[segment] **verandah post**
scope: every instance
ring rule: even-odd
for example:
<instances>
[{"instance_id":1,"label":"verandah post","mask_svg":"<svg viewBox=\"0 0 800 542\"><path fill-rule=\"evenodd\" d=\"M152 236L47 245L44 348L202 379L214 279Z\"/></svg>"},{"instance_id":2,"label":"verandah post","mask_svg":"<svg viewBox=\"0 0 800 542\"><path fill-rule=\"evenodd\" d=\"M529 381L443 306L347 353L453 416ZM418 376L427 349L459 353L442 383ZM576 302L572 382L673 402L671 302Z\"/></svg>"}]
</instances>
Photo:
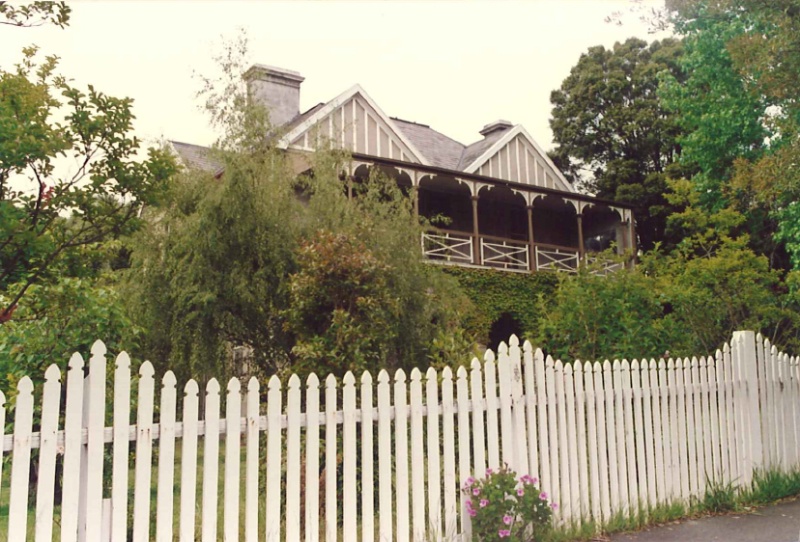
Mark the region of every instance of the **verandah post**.
<instances>
[{"instance_id":1,"label":"verandah post","mask_svg":"<svg viewBox=\"0 0 800 542\"><path fill-rule=\"evenodd\" d=\"M738 357L746 387L744 408L745 416L745 426L748 432L748 448L744 451L747 455L744 459L743 466L745 470L745 483L749 483L755 470L763 467L763 454L762 431L760 420L760 410L757 365L756 340L754 331L736 331L733 336L733 343L738 352Z\"/></svg>"}]
</instances>

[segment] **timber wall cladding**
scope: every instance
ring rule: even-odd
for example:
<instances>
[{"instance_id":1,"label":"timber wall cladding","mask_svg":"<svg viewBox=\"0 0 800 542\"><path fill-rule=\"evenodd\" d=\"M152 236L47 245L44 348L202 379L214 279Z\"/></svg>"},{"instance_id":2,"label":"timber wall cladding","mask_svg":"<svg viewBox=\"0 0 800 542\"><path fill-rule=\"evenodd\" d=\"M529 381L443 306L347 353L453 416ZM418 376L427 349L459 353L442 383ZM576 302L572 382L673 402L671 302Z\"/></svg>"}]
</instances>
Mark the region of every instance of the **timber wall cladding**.
<instances>
[{"instance_id":1,"label":"timber wall cladding","mask_svg":"<svg viewBox=\"0 0 800 542\"><path fill-rule=\"evenodd\" d=\"M12 434L2 436L4 460L10 463L10 495L6 535L8 540L51 540L55 530L62 540L125 540L130 531L134 540L216 540L223 535L225 540L452 540L471 530L458 490L467 478L507 464L518 473L535 475L559 507L554 520L563 523L589 518L602 523L617 513L634 513L660 503L701 499L708 483L747 486L758 468L788 471L797 467L800 426L798 359L781 353L753 332L739 332L714 356L692 359L561 363L511 336L509 345L455 370L370 375L300 379L293 375L285 385L273 376L263 391L255 378L243 385L232 378L224 391L215 379L207 383L200 408L200 386L191 379L178 395L174 374L164 373L158 391L151 363L145 362L132 380L129 357L123 352L108 369L103 345L95 343L85 378L83 358L72 356L64 383L56 365L47 369L41 397L34 398L32 382L27 376L18 382ZM28 511L31 463L39 472ZM60 506L53 501L56 482L63 488ZM0 432L5 429L6 409L0 407Z\"/></svg>"}]
</instances>

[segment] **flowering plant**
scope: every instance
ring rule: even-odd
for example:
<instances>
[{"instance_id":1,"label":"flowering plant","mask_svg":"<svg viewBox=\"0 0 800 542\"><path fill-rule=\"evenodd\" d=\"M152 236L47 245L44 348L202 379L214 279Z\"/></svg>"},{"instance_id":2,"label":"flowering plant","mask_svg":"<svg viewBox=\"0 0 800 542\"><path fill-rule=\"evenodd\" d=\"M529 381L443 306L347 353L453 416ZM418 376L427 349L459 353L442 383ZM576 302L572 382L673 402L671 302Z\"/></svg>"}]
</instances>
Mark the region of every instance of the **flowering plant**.
<instances>
[{"instance_id":1,"label":"flowering plant","mask_svg":"<svg viewBox=\"0 0 800 542\"><path fill-rule=\"evenodd\" d=\"M479 480L468 478L462 489L465 496L465 508L471 519L474 539L484 542L511 541L518 542L535 540L543 533L550 529L552 512L558 505L549 501L546 493L539 491L537 478L526 475L517 478L516 473L506 466L497 471L487 469L485 478Z\"/></svg>"}]
</instances>

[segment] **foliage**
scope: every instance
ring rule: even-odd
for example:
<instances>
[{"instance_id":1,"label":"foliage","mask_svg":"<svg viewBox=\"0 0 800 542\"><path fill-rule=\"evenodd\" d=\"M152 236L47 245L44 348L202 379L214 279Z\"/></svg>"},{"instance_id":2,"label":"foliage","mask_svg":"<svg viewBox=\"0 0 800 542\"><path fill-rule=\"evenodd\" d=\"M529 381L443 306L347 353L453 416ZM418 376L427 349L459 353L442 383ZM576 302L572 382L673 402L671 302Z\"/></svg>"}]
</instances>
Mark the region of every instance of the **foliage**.
<instances>
[{"instance_id":1,"label":"foliage","mask_svg":"<svg viewBox=\"0 0 800 542\"><path fill-rule=\"evenodd\" d=\"M0 2L0 18L5 19L0 21L1 24L19 27L25 27L40 26L47 23L54 24L62 28L69 24L69 20L71 12L71 7L64 2L48 1L36 1L29 4L12 5L4 0Z\"/></svg>"},{"instance_id":2,"label":"foliage","mask_svg":"<svg viewBox=\"0 0 800 542\"><path fill-rule=\"evenodd\" d=\"M24 49L22 62L12 71L0 70L0 291L4 291L4 301L0 308L0 322L8 320L15 307L33 285L54 275L63 260L73 259L88 247L99 247L102 242L133 231L138 225L137 215L141 204L153 202L174 170L172 157L163 150L149 149L147 160L137 161L140 141L130 134L132 126L131 100L110 97L89 86L87 93L69 84L65 78L54 74L58 60L53 56L37 61L35 47ZM58 161L74 161L74 173L61 175L56 167Z\"/></svg>"},{"instance_id":3,"label":"foliage","mask_svg":"<svg viewBox=\"0 0 800 542\"><path fill-rule=\"evenodd\" d=\"M678 79L682 78L678 64L682 51L681 43L673 38L649 43L636 38L631 38L609 50L602 46L593 47L583 54L559 89L551 93L552 110L551 125L556 146L553 154L561 168L598 196L636 205L638 231L643 249L648 249L664 238L664 227L669 208L664 198L666 170L679 156L680 150L677 140L681 133L676 122L676 114L665 110L658 97L659 74L665 72Z\"/></svg>"},{"instance_id":4,"label":"foliage","mask_svg":"<svg viewBox=\"0 0 800 542\"><path fill-rule=\"evenodd\" d=\"M548 502L548 495L537 488L538 480L528 475L517 478L515 472L505 466L496 472L488 468L484 479L469 478L462 489L465 496L465 505L467 512L471 517L473 535L483 542L498 541L505 538L511 541L536 540L551 530L552 509L556 508L557 504Z\"/></svg>"},{"instance_id":5,"label":"foliage","mask_svg":"<svg viewBox=\"0 0 800 542\"><path fill-rule=\"evenodd\" d=\"M38 284L31 287L28 294L15 313L15 317L3 325L3 331L0 335L0 389L6 393L7 398L14 395L18 380L27 375L34 379L35 385L41 385L45 369L52 363L57 364L64 374L70 356L75 352L89 353L93 343L101 337L110 351L120 351L131 348L137 343L138 330L127 316L120 298L110 277L96 278L75 278L63 277L50 284Z\"/></svg>"},{"instance_id":6,"label":"foliage","mask_svg":"<svg viewBox=\"0 0 800 542\"><path fill-rule=\"evenodd\" d=\"M453 267L446 267L444 272L456 278L461 289L472 302L472 309L463 314L463 325L469 336L474 336L484 344L488 344L490 328L503 314L508 313L519 324L523 335L530 335L538 328L540 320L548 315L540 311L539 298L550 299L558 283L558 274L543 272L529 274L500 272L493 270Z\"/></svg>"}]
</instances>

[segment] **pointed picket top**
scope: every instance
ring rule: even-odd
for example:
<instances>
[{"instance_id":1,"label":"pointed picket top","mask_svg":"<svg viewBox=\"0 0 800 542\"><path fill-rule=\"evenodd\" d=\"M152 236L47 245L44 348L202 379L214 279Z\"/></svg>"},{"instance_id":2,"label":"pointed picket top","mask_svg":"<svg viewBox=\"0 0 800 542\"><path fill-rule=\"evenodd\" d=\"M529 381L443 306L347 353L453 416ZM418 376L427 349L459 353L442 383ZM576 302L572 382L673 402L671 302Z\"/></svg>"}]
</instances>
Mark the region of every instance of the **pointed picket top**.
<instances>
[{"instance_id":1,"label":"pointed picket top","mask_svg":"<svg viewBox=\"0 0 800 542\"><path fill-rule=\"evenodd\" d=\"M621 370L626 373L630 371L630 364L628 360L627 359L623 359L621 363Z\"/></svg>"},{"instance_id":2,"label":"pointed picket top","mask_svg":"<svg viewBox=\"0 0 800 542\"><path fill-rule=\"evenodd\" d=\"M27 376L25 376L18 382L17 389L20 395L25 394L32 394L34 388L32 380Z\"/></svg>"},{"instance_id":3,"label":"pointed picket top","mask_svg":"<svg viewBox=\"0 0 800 542\"><path fill-rule=\"evenodd\" d=\"M174 374L171 370L168 370L162 378L162 386L164 389L171 388L175 388L177 384L177 380Z\"/></svg>"},{"instance_id":4,"label":"pointed picket top","mask_svg":"<svg viewBox=\"0 0 800 542\"><path fill-rule=\"evenodd\" d=\"M343 383L347 386L352 386L354 385L356 380L354 375L351 371L347 371L343 379Z\"/></svg>"},{"instance_id":5,"label":"pointed picket top","mask_svg":"<svg viewBox=\"0 0 800 542\"><path fill-rule=\"evenodd\" d=\"M438 376L437 372L433 367L429 367L427 371L425 376L427 381L438 381Z\"/></svg>"},{"instance_id":6,"label":"pointed picket top","mask_svg":"<svg viewBox=\"0 0 800 542\"><path fill-rule=\"evenodd\" d=\"M152 364L150 361L146 361L140 366L139 373L140 377L146 378L148 377L152 378L155 372Z\"/></svg>"},{"instance_id":7,"label":"pointed picket top","mask_svg":"<svg viewBox=\"0 0 800 542\"><path fill-rule=\"evenodd\" d=\"M446 366L442 371L442 379L445 380L452 380L453 376L452 369L448 366Z\"/></svg>"},{"instance_id":8,"label":"pointed picket top","mask_svg":"<svg viewBox=\"0 0 800 542\"><path fill-rule=\"evenodd\" d=\"M675 367L675 363L673 358L669 358L666 363L667 365L667 369L671 371L674 371Z\"/></svg>"},{"instance_id":9,"label":"pointed picket top","mask_svg":"<svg viewBox=\"0 0 800 542\"><path fill-rule=\"evenodd\" d=\"M771 354L774 356L778 354L777 346L773 344L770 350ZM768 342L767 343L768 345Z\"/></svg>"},{"instance_id":10,"label":"pointed picket top","mask_svg":"<svg viewBox=\"0 0 800 542\"><path fill-rule=\"evenodd\" d=\"M573 369L575 373L583 373L584 368L584 364L585 363L580 360L576 360L572 365L573 365Z\"/></svg>"},{"instance_id":11,"label":"pointed picket top","mask_svg":"<svg viewBox=\"0 0 800 542\"><path fill-rule=\"evenodd\" d=\"M91 351L92 357L104 357L107 353L107 349L105 344L101 340L97 340L92 344Z\"/></svg>"},{"instance_id":12,"label":"pointed picket top","mask_svg":"<svg viewBox=\"0 0 800 542\"><path fill-rule=\"evenodd\" d=\"M461 380L462 379L466 379L468 375L468 373L466 369L462 364L461 366L459 366L456 372L457 379Z\"/></svg>"},{"instance_id":13,"label":"pointed picket top","mask_svg":"<svg viewBox=\"0 0 800 542\"><path fill-rule=\"evenodd\" d=\"M122 370L126 370L130 369L130 358L127 352L123 351L118 354L116 358L115 363L116 368Z\"/></svg>"},{"instance_id":14,"label":"pointed picket top","mask_svg":"<svg viewBox=\"0 0 800 542\"><path fill-rule=\"evenodd\" d=\"M335 389L338 385L336 377L332 374L330 374L326 377L325 384L326 384L326 388L331 389ZM270 387L272 383L272 379L270 381ZM273 376L272 378L277 378ZM270 389L272 389L271 386Z\"/></svg>"},{"instance_id":15,"label":"pointed picket top","mask_svg":"<svg viewBox=\"0 0 800 542\"><path fill-rule=\"evenodd\" d=\"M481 363L477 357L473 357L472 361L471 362L471 369L474 371L480 371L481 369Z\"/></svg>"},{"instance_id":16,"label":"pointed picket top","mask_svg":"<svg viewBox=\"0 0 800 542\"><path fill-rule=\"evenodd\" d=\"M495 356L494 352L490 349L486 349L484 356L484 361L485 363L494 362L495 360Z\"/></svg>"},{"instance_id":17,"label":"pointed picket top","mask_svg":"<svg viewBox=\"0 0 800 542\"><path fill-rule=\"evenodd\" d=\"M383 369L378 372L377 380L379 384L387 384L390 382L390 378L388 372L384 369Z\"/></svg>"},{"instance_id":18,"label":"pointed picket top","mask_svg":"<svg viewBox=\"0 0 800 542\"><path fill-rule=\"evenodd\" d=\"M506 343L501 341L501 342L498 347L497 352L499 358L501 354L505 356L506 355L507 355L509 350L509 346Z\"/></svg>"},{"instance_id":19,"label":"pointed picket top","mask_svg":"<svg viewBox=\"0 0 800 542\"><path fill-rule=\"evenodd\" d=\"M258 392L260 388L260 385L257 378L253 376L248 380L247 391L250 392Z\"/></svg>"},{"instance_id":20,"label":"pointed picket top","mask_svg":"<svg viewBox=\"0 0 800 542\"><path fill-rule=\"evenodd\" d=\"M508 342L509 348L518 347L519 345L519 340L515 333L510 336L510 337Z\"/></svg>"},{"instance_id":21,"label":"pointed picket top","mask_svg":"<svg viewBox=\"0 0 800 542\"><path fill-rule=\"evenodd\" d=\"M603 369L602 365L599 361L595 361L592 365L592 372L596 374L599 374L602 370Z\"/></svg>"},{"instance_id":22,"label":"pointed picket top","mask_svg":"<svg viewBox=\"0 0 800 542\"><path fill-rule=\"evenodd\" d=\"M612 367L614 371L619 371L621 365L619 360L617 359L615 359L612 364Z\"/></svg>"},{"instance_id":23,"label":"pointed picket top","mask_svg":"<svg viewBox=\"0 0 800 542\"><path fill-rule=\"evenodd\" d=\"M69 361L68 366L70 369L77 370L81 370L84 366L84 362L83 358L80 354L76 352L77 353L73 353Z\"/></svg>"},{"instance_id":24,"label":"pointed picket top","mask_svg":"<svg viewBox=\"0 0 800 542\"><path fill-rule=\"evenodd\" d=\"M276 390L280 390L281 388L281 382L277 375L274 375L269 379L267 387L270 391Z\"/></svg>"},{"instance_id":25,"label":"pointed picket top","mask_svg":"<svg viewBox=\"0 0 800 542\"><path fill-rule=\"evenodd\" d=\"M548 368L553 368L554 364L554 363L553 359L551 355L546 356L545 365Z\"/></svg>"},{"instance_id":26,"label":"pointed picket top","mask_svg":"<svg viewBox=\"0 0 800 542\"><path fill-rule=\"evenodd\" d=\"M362 375L361 380L361 384L364 385L369 385L373 383L373 379L371 374L370 373L370 372L365 370Z\"/></svg>"},{"instance_id":27,"label":"pointed picket top","mask_svg":"<svg viewBox=\"0 0 800 542\"><path fill-rule=\"evenodd\" d=\"M190 379L184 386L184 392L186 397L199 396L199 387L197 383L194 379Z\"/></svg>"},{"instance_id":28,"label":"pointed picket top","mask_svg":"<svg viewBox=\"0 0 800 542\"><path fill-rule=\"evenodd\" d=\"M692 368L696 368L697 367L699 362L697 357L693 356L691 360L691 366Z\"/></svg>"},{"instance_id":29,"label":"pointed picket top","mask_svg":"<svg viewBox=\"0 0 800 542\"><path fill-rule=\"evenodd\" d=\"M417 367L413 368L410 374L410 380L413 382L420 382L421 380L421 372Z\"/></svg>"},{"instance_id":30,"label":"pointed picket top","mask_svg":"<svg viewBox=\"0 0 800 542\"><path fill-rule=\"evenodd\" d=\"M769 338L765 339L760 332L756 334L756 339L757 343L762 342L764 343L767 348L770 343Z\"/></svg>"},{"instance_id":31,"label":"pointed picket top","mask_svg":"<svg viewBox=\"0 0 800 542\"><path fill-rule=\"evenodd\" d=\"M701 369L705 369L707 366L707 360L705 356L702 356L699 361L699 365Z\"/></svg>"},{"instance_id":32,"label":"pointed picket top","mask_svg":"<svg viewBox=\"0 0 800 542\"><path fill-rule=\"evenodd\" d=\"M532 353L533 349L532 345L529 340L525 340L522 348L524 353Z\"/></svg>"},{"instance_id":33,"label":"pointed picket top","mask_svg":"<svg viewBox=\"0 0 800 542\"><path fill-rule=\"evenodd\" d=\"M320 386L320 382L319 377L314 373L310 373L306 380L307 390L311 391L315 391L319 390Z\"/></svg>"},{"instance_id":34,"label":"pointed picket top","mask_svg":"<svg viewBox=\"0 0 800 542\"><path fill-rule=\"evenodd\" d=\"M45 372L45 380L48 382L53 381L60 382L61 372L56 364L51 364Z\"/></svg>"},{"instance_id":35,"label":"pointed picket top","mask_svg":"<svg viewBox=\"0 0 800 542\"><path fill-rule=\"evenodd\" d=\"M719 359L723 354L722 350L718 349L717 349L715 353L716 360L717 359Z\"/></svg>"},{"instance_id":36,"label":"pointed picket top","mask_svg":"<svg viewBox=\"0 0 800 542\"><path fill-rule=\"evenodd\" d=\"M612 366L611 362L607 359L603 361L602 366L603 371L611 370Z\"/></svg>"},{"instance_id":37,"label":"pointed picket top","mask_svg":"<svg viewBox=\"0 0 800 542\"><path fill-rule=\"evenodd\" d=\"M556 360L554 366L555 371L559 371L559 372L563 370L563 362L559 359L560 360Z\"/></svg>"},{"instance_id":38,"label":"pointed picket top","mask_svg":"<svg viewBox=\"0 0 800 542\"><path fill-rule=\"evenodd\" d=\"M640 369L640 364L638 360L636 359L634 359L631 363L631 371L639 371Z\"/></svg>"},{"instance_id":39,"label":"pointed picket top","mask_svg":"<svg viewBox=\"0 0 800 542\"><path fill-rule=\"evenodd\" d=\"M219 394L221 388L220 387L219 383L216 378L212 378L206 385L206 391L208 395L212 395Z\"/></svg>"},{"instance_id":40,"label":"pointed picket top","mask_svg":"<svg viewBox=\"0 0 800 542\"><path fill-rule=\"evenodd\" d=\"M731 347L729 342L727 342L723 344L723 353L725 354L729 354L730 352Z\"/></svg>"},{"instance_id":41,"label":"pointed picket top","mask_svg":"<svg viewBox=\"0 0 800 542\"><path fill-rule=\"evenodd\" d=\"M568 364L564 364L564 374L571 377L573 373L573 364L567 363ZM581 362L576 362L579 363Z\"/></svg>"},{"instance_id":42,"label":"pointed picket top","mask_svg":"<svg viewBox=\"0 0 800 542\"><path fill-rule=\"evenodd\" d=\"M664 359L663 358L658 361L658 366L659 370L667 369L666 368L666 363Z\"/></svg>"},{"instance_id":43,"label":"pointed picket top","mask_svg":"<svg viewBox=\"0 0 800 542\"><path fill-rule=\"evenodd\" d=\"M241 384L238 378L233 377L228 380L226 390L230 393L237 393L241 391Z\"/></svg>"},{"instance_id":44,"label":"pointed picket top","mask_svg":"<svg viewBox=\"0 0 800 542\"><path fill-rule=\"evenodd\" d=\"M400 383L404 384L406 381L406 375L404 370L403 369L399 369L395 372L394 379L395 383Z\"/></svg>"}]
</instances>

